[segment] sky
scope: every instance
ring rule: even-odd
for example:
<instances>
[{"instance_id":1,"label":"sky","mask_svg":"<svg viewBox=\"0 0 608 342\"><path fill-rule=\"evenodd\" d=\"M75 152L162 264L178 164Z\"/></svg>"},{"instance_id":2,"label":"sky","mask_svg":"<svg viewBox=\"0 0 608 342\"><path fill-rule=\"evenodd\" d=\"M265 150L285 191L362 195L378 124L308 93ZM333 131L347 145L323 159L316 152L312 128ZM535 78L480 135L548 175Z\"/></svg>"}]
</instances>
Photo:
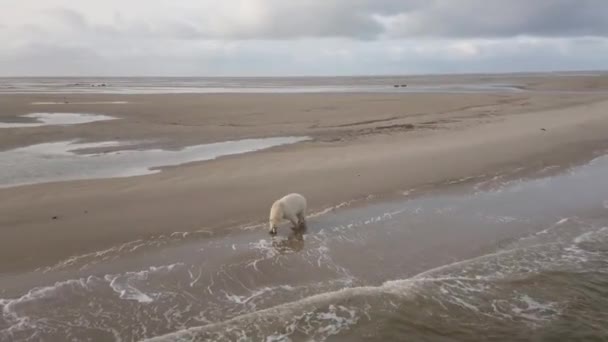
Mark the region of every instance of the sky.
<instances>
[{"instance_id":1,"label":"sky","mask_svg":"<svg viewBox=\"0 0 608 342\"><path fill-rule=\"evenodd\" d=\"M608 70L608 0L0 0L0 76L253 76L405 74L599 70Z\"/></svg>"}]
</instances>

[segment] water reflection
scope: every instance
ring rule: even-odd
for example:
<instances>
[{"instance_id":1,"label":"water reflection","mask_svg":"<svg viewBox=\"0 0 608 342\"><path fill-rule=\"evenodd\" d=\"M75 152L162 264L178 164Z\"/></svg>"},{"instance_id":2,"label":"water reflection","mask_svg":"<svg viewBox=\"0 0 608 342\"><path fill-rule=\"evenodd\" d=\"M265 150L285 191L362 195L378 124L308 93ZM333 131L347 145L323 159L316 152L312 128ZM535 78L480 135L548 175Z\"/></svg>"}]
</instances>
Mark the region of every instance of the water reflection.
<instances>
[{"instance_id":1,"label":"water reflection","mask_svg":"<svg viewBox=\"0 0 608 342\"><path fill-rule=\"evenodd\" d=\"M20 118L31 119L34 121L22 122L0 122L0 128L22 128L48 126L71 125L118 119L111 116L96 114L68 113L32 113L19 116Z\"/></svg>"},{"instance_id":2,"label":"water reflection","mask_svg":"<svg viewBox=\"0 0 608 342\"><path fill-rule=\"evenodd\" d=\"M223 156L239 154L261 150L285 144L291 144L307 140L307 137L272 137L274 138L249 139L188 146L178 150L150 149L138 149L126 147L124 142L103 142L85 143L77 141L63 141L38 144L0 152L0 188L22 185L60 181L138 176L161 172L157 168L213 159ZM103 153L82 153L88 150L108 147L119 148L118 151Z\"/></svg>"},{"instance_id":3,"label":"water reflection","mask_svg":"<svg viewBox=\"0 0 608 342\"><path fill-rule=\"evenodd\" d=\"M283 254L291 253L295 252L299 252L303 250L305 245L305 240L304 236L308 229L307 224L303 223L298 227L292 228L290 234L285 238L276 236L272 238L272 246L278 253Z\"/></svg>"}]
</instances>

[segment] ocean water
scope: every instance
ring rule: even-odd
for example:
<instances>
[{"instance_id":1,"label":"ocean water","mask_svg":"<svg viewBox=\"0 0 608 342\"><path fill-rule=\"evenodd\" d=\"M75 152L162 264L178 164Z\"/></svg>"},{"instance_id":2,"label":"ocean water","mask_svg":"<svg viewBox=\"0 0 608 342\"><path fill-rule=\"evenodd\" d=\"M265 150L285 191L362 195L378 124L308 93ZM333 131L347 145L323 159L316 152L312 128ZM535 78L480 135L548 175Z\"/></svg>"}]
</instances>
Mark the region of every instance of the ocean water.
<instances>
[{"instance_id":1,"label":"ocean water","mask_svg":"<svg viewBox=\"0 0 608 342\"><path fill-rule=\"evenodd\" d=\"M521 91L519 85L487 82L466 78L461 81L451 79L442 81L438 76L434 78L409 76L376 76L374 77L157 77L73 78L0 78L0 94L165 94L188 93L333 93L356 92L369 93L438 92L442 93L515 92ZM126 104L122 101L109 101L113 104ZM68 97L67 102L72 103Z\"/></svg>"},{"instance_id":2,"label":"ocean water","mask_svg":"<svg viewBox=\"0 0 608 342\"><path fill-rule=\"evenodd\" d=\"M0 311L0 340L5 341L470 341L603 341L608 337L608 184L605 180L608 169L608 157L600 156L587 164L559 171L558 167L548 167L524 178L515 177L517 170L449 182L430 191L408 188L400 199L355 201L309 215L306 230L294 231L282 226L277 237L269 236L261 223L235 228L219 236L203 228L195 232L179 232L130 242L101 251L80 255L21 274L0 274Z\"/></svg>"}]
</instances>

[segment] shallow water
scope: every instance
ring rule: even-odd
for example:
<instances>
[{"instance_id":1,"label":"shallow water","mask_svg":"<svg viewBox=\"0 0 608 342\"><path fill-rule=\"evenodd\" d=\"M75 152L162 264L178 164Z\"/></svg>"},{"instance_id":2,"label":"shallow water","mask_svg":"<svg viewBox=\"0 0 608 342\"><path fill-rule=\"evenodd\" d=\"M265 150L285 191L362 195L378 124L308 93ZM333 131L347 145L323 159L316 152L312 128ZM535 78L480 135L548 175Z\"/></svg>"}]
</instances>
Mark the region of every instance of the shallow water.
<instances>
[{"instance_id":1,"label":"shallow water","mask_svg":"<svg viewBox=\"0 0 608 342\"><path fill-rule=\"evenodd\" d=\"M421 92L425 93L436 92L442 93L495 92L518 92L522 90L516 85L478 82L474 83L460 83L448 82L444 84L425 85L425 77L376 76L378 77L272 77L189 77L181 78L175 77L105 78L0 78L0 93L13 94L122 94L167 94L190 93L341 93L345 92L384 93ZM423 83L413 84L409 80L418 81Z\"/></svg>"},{"instance_id":2,"label":"shallow water","mask_svg":"<svg viewBox=\"0 0 608 342\"><path fill-rule=\"evenodd\" d=\"M223 156L246 153L286 144L290 144L308 140L308 137L277 137L273 138L249 139L190 146L177 150L149 149L134 149L128 147L129 143L113 141L88 143L73 141L65 141L37 144L5 151L0 151L0 188L31 184L83 179L91 179L127 177L151 174L160 172L159 167L178 165L198 161L210 160ZM89 152L104 148L111 148L118 149L111 152Z\"/></svg>"},{"instance_id":3,"label":"shallow water","mask_svg":"<svg viewBox=\"0 0 608 342\"><path fill-rule=\"evenodd\" d=\"M96 114L68 113L33 113L20 116L20 118L33 119L33 121L23 122L0 122L0 128L20 128L35 127L59 125L72 125L111 120L118 119L111 116Z\"/></svg>"},{"instance_id":4,"label":"shallow water","mask_svg":"<svg viewBox=\"0 0 608 342\"><path fill-rule=\"evenodd\" d=\"M262 226L236 227L227 235L217 236L205 229L135 241L98 252L77 256L26 274L0 274L1 298L0 340L32 341L99 340L208 341L432 341L601 340L608 335L608 238L608 182L604 181L608 166L608 157L600 157L585 165L551 176L547 168L531 179L509 180L508 173L419 194L414 190L399 200L348 204L310 216L304 233L281 228L277 237L269 237Z\"/></svg>"}]
</instances>

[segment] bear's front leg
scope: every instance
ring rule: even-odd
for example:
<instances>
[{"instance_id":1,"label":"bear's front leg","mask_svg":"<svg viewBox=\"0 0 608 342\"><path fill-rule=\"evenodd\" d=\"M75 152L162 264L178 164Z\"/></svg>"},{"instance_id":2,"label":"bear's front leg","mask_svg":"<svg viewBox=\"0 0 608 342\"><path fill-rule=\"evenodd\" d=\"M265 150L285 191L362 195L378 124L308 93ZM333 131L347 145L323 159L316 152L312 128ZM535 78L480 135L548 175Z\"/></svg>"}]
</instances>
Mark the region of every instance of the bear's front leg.
<instances>
[{"instance_id":1,"label":"bear's front leg","mask_svg":"<svg viewBox=\"0 0 608 342\"><path fill-rule=\"evenodd\" d=\"M303 213L300 213L296 216L298 216L298 225L301 226L305 224L305 218Z\"/></svg>"},{"instance_id":2,"label":"bear's front leg","mask_svg":"<svg viewBox=\"0 0 608 342\"><path fill-rule=\"evenodd\" d=\"M292 223L293 227L293 228L297 228L298 226L298 218L296 216L292 215L290 215L290 216L286 218Z\"/></svg>"}]
</instances>

